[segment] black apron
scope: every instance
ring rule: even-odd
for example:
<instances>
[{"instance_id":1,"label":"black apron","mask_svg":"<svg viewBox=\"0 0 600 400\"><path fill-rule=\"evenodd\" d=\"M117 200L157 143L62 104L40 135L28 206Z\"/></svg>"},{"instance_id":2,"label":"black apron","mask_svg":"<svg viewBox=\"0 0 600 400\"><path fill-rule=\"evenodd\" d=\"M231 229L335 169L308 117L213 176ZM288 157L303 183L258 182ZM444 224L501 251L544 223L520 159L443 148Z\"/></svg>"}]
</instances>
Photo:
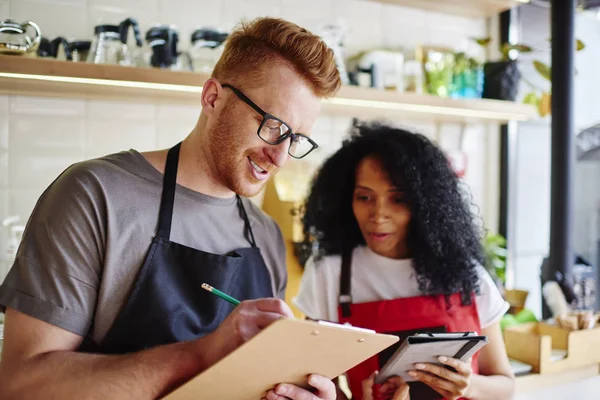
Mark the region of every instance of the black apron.
<instances>
[{"instance_id":1,"label":"black apron","mask_svg":"<svg viewBox=\"0 0 600 400\"><path fill-rule=\"evenodd\" d=\"M180 143L169 150L166 161L157 233L153 240L129 298L99 347L87 340L80 350L112 354L120 354L137 351L155 346L200 338L214 331L233 309L231 304L201 289L201 284L206 283L242 301L273 296L270 274L258 248L241 198L237 195L237 204L245 225L246 234L251 247L238 249L224 255L209 253L170 241L170 234L175 194ZM206 226L199 226L198 229L211 229Z\"/></svg>"}]
</instances>

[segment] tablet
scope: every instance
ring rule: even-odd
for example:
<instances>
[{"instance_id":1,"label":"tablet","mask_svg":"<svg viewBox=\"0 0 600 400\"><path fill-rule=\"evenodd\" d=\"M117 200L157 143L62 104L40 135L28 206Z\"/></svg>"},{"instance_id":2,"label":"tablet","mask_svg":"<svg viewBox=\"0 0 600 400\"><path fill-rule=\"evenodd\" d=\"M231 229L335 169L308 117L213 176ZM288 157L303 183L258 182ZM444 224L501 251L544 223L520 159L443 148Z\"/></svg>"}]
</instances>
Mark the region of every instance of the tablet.
<instances>
[{"instance_id":1,"label":"tablet","mask_svg":"<svg viewBox=\"0 0 600 400\"><path fill-rule=\"evenodd\" d=\"M273 389L278 383L289 383L308 388L307 380L310 374L319 374L332 379L397 342L398 336L378 334L373 331L327 322L285 319L275 322L230 354L168 395L163 399L172 400L210 400L219 399L256 400L264 397L267 391Z\"/></svg>"},{"instance_id":2,"label":"tablet","mask_svg":"<svg viewBox=\"0 0 600 400\"><path fill-rule=\"evenodd\" d=\"M415 369L415 364L421 362L442 365L437 358L440 356L459 359L463 361L467 360L488 343L487 336L479 336L473 332L461 332L457 333L427 333L410 336L405 340L382 368L376 379L376 383L381 384L385 382L389 378L393 376L401 376L406 382L415 381L416 379L407 374L408 372Z\"/></svg>"}]
</instances>

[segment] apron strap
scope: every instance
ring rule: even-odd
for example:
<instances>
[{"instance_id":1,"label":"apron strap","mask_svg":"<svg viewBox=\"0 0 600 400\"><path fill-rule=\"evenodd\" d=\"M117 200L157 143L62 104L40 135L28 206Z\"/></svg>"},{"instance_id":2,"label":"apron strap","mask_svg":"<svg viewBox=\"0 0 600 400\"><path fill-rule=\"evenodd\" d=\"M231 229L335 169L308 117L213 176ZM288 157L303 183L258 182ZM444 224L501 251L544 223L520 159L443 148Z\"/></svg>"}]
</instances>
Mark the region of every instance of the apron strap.
<instances>
[{"instance_id":1,"label":"apron strap","mask_svg":"<svg viewBox=\"0 0 600 400\"><path fill-rule=\"evenodd\" d=\"M352 273L351 269L352 257L352 249L347 249L342 252L342 259L340 279L340 289L339 304L341 308L343 318L349 318L351 315L351 310L350 305L352 304L351 287L351 277Z\"/></svg>"},{"instance_id":2,"label":"apron strap","mask_svg":"<svg viewBox=\"0 0 600 400\"><path fill-rule=\"evenodd\" d=\"M243 204L243 202L240 196L236 195L238 206L240 210L245 223L245 228L247 232L249 241L254 249L257 247L254 235L251 226L246 210Z\"/></svg>"},{"instance_id":3,"label":"apron strap","mask_svg":"<svg viewBox=\"0 0 600 400\"><path fill-rule=\"evenodd\" d=\"M160 209L159 213L158 230L157 236L167 241L170 241L170 235L176 187L176 181L180 149L181 143L180 142L168 151L163 179L163 184Z\"/></svg>"}]
</instances>

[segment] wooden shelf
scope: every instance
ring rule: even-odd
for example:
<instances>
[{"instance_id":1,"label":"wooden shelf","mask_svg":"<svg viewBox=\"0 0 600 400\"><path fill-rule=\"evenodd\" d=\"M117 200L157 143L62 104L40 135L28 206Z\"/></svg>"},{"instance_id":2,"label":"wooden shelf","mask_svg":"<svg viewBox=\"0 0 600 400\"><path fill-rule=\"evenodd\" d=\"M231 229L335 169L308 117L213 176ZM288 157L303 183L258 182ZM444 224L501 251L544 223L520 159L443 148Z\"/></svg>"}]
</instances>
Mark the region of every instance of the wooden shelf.
<instances>
[{"instance_id":1,"label":"wooden shelf","mask_svg":"<svg viewBox=\"0 0 600 400\"><path fill-rule=\"evenodd\" d=\"M199 97L203 85L209 75L148 68L135 68L110 65L99 65L15 56L0 56L0 93L9 94L52 97L75 97L152 102L161 101L181 103L200 103ZM505 122L511 120L523 121L538 118L535 107L511 102L483 99L450 99L429 95L383 91L372 89L347 86L341 89L336 98L324 101L324 112L328 114L354 116L361 118L391 118L406 117L410 119L425 118L432 121L445 122L475 122L482 121Z\"/></svg>"},{"instance_id":2,"label":"wooden shelf","mask_svg":"<svg viewBox=\"0 0 600 400\"><path fill-rule=\"evenodd\" d=\"M436 12L452 14L475 18L483 18L493 16L516 6L529 3L529 0L370 0L372 1L422 9Z\"/></svg>"}]
</instances>

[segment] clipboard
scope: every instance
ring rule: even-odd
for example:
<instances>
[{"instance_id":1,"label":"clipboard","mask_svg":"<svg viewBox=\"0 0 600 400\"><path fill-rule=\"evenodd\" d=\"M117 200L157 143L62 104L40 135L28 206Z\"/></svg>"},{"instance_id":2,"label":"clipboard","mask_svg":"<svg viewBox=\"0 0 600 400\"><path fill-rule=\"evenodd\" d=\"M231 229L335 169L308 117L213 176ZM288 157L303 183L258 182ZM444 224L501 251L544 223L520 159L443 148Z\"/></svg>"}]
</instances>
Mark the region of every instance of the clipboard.
<instances>
[{"instance_id":1,"label":"clipboard","mask_svg":"<svg viewBox=\"0 0 600 400\"><path fill-rule=\"evenodd\" d=\"M282 319L270 325L246 343L202 373L193 378L165 397L164 400L212 400L216 399L259 400L279 383L289 383L308 388L307 380L309 374L319 374L332 379L395 343L399 340L397 336L378 334L373 331L320 321L318 322L304 320Z\"/></svg>"},{"instance_id":2,"label":"clipboard","mask_svg":"<svg viewBox=\"0 0 600 400\"><path fill-rule=\"evenodd\" d=\"M464 361L470 358L478 351L488 343L487 336L479 336L473 332L462 332L458 333L427 333L410 336L405 340L382 368L374 382L378 384L384 384L391 376L400 376L407 382L414 381L417 379L408 375L408 371L415 369L415 363L422 362L446 366L438 361L438 356L444 356L459 359Z\"/></svg>"}]
</instances>

